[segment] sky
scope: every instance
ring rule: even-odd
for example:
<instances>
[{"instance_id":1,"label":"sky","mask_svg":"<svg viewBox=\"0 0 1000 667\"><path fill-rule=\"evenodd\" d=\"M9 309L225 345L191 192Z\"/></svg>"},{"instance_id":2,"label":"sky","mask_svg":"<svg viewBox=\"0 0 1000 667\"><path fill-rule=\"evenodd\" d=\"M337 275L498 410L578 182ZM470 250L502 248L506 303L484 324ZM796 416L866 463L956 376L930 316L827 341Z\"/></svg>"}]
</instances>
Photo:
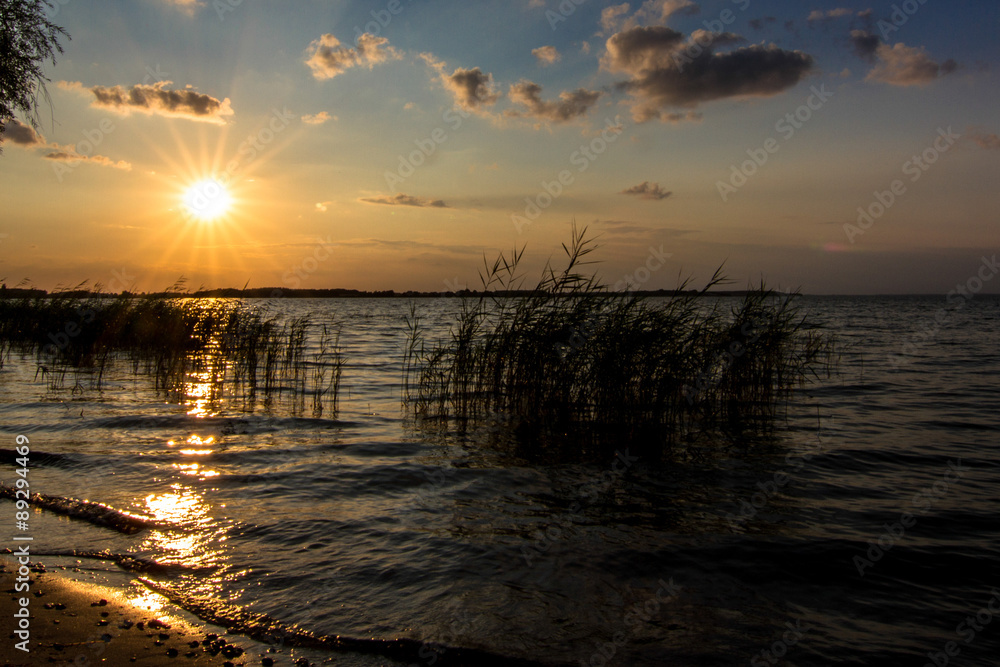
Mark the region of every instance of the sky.
<instances>
[{"instance_id":1,"label":"sky","mask_svg":"<svg viewBox=\"0 0 1000 667\"><path fill-rule=\"evenodd\" d=\"M111 290L163 290L183 278L189 288L260 287L438 291L478 287L483 260L524 246L523 275L532 284L548 260L558 268L574 224L595 239L594 269L610 288L669 289L685 278L702 285L720 265L736 289L754 283L815 294L944 294L972 278L998 252L999 115L1000 7L994 0L817 2L747 0L614 2L591 0L372 0L58 0L51 19L71 33L56 64L46 63L50 104L41 104L37 131L17 119L8 123L0 159L0 279L54 290L88 280ZM1000 278L982 281L982 293L1000 293Z\"/></svg>"}]
</instances>

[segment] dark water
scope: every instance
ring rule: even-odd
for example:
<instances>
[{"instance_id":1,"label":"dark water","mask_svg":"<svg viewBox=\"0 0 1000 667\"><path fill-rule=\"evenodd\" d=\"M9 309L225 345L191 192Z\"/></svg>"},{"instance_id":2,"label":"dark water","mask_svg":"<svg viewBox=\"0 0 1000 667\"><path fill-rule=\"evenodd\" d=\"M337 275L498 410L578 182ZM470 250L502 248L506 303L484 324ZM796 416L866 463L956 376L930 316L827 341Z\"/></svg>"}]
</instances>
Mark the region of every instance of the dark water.
<instances>
[{"instance_id":1,"label":"dark water","mask_svg":"<svg viewBox=\"0 0 1000 667\"><path fill-rule=\"evenodd\" d=\"M151 517L172 527L125 535L46 512L32 514L35 551L108 550L171 565L149 576L187 594L228 600L318 633L373 637L405 636L555 663L639 665L924 664L953 641L951 664L993 664L1000 653L1000 616L980 609L1000 609L1000 375L1000 298L979 297L934 323L945 298L809 298L802 305L840 340L840 373L800 391L774 439L757 445L753 455L662 465L622 452L618 459L584 465L529 463L487 446L489 428L463 436L417 427L400 410L400 367L407 303L401 300L288 301L268 304L274 310L341 322L347 363L338 420L292 416L287 410L250 414L205 399L205 387L192 381L183 405L166 403L143 383L122 375L99 394L83 388L49 393L35 375L33 360L10 359L0 381L0 423L6 448L18 433L29 435L33 450L63 455L32 463L32 490L55 496L87 498ZM444 332L457 301L418 301L425 323ZM339 664L371 664L340 654ZM12 462L0 477L13 482Z\"/></svg>"}]
</instances>

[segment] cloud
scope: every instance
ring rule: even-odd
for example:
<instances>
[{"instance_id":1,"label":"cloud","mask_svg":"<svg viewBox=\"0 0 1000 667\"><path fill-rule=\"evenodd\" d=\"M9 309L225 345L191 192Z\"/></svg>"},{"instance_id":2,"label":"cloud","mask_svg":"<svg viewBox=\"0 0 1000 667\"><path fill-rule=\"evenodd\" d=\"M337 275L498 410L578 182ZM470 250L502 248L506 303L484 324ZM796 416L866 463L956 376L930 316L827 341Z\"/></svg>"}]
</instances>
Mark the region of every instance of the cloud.
<instances>
[{"instance_id":1,"label":"cloud","mask_svg":"<svg viewBox=\"0 0 1000 667\"><path fill-rule=\"evenodd\" d=\"M6 125L4 132L0 137L15 144L26 147L36 146L45 144L45 139L40 135L30 126L25 124L14 118L9 118L4 121Z\"/></svg>"},{"instance_id":2,"label":"cloud","mask_svg":"<svg viewBox=\"0 0 1000 667\"><path fill-rule=\"evenodd\" d=\"M360 201L373 204L391 205L420 207L449 208L443 200L436 200L403 194L403 192L395 195L383 195L367 198L361 198Z\"/></svg>"},{"instance_id":3,"label":"cloud","mask_svg":"<svg viewBox=\"0 0 1000 667\"><path fill-rule=\"evenodd\" d=\"M781 49L774 45L757 44L718 54L715 49L744 41L739 35L696 30L687 41L682 33L664 26L636 27L617 33L606 40L607 51L601 60L601 67L612 72L625 72L630 78L618 85L633 96L632 112L634 120L641 122L657 118L666 121L677 120L677 113L667 112L669 108L693 108L705 102L728 98L773 96L793 87L813 69L814 59L806 53Z\"/></svg>"},{"instance_id":4,"label":"cloud","mask_svg":"<svg viewBox=\"0 0 1000 667\"><path fill-rule=\"evenodd\" d=\"M876 53L881 41L877 36L866 30L852 30L850 34L850 39L856 54L863 59L873 63L876 61Z\"/></svg>"},{"instance_id":5,"label":"cloud","mask_svg":"<svg viewBox=\"0 0 1000 667\"><path fill-rule=\"evenodd\" d=\"M646 181L642 183L628 188L619 192L618 194L636 196L642 199L659 201L670 197L673 193L669 191L665 191L659 184Z\"/></svg>"},{"instance_id":6,"label":"cloud","mask_svg":"<svg viewBox=\"0 0 1000 667\"><path fill-rule=\"evenodd\" d=\"M534 55L543 66L552 64L561 60L561 56L555 46L542 46L531 51L532 55Z\"/></svg>"},{"instance_id":7,"label":"cloud","mask_svg":"<svg viewBox=\"0 0 1000 667\"><path fill-rule=\"evenodd\" d=\"M571 92L565 91L559 94L560 102L541 100L542 86L530 81L521 81L510 87L509 97L512 102L527 107L527 111L509 110L504 115L515 117L528 117L560 123L569 121L585 115L601 96L599 91L591 91L581 88Z\"/></svg>"},{"instance_id":8,"label":"cloud","mask_svg":"<svg viewBox=\"0 0 1000 667\"><path fill-rule=\"evenodd\" d=\"M336 117L330 115L327 111L322 111L313 115L308 114L301 117L302 122L311 125L321 125L332 119L336 121Z\"/></svg>"},{"instance_id":9,"label":"cloud","mask_svg":"<svg viewBox=\"0 0 1000 667\"><path fill-rule=\"evenodd\" d=\"M172 81L160 81L151 85L141 84L126 88L119 86L108 87L98 86L87 88L78 82L63 82L58 83L60 88L88 93L94 96L93 107L111 110L122 115L129 115L132 111L152 115L159 115L224 125L227 117L234 115L229 98L220 100L209 95L198 93L191 89L173 90L166 88Z\"/></svg>"},{"instance_id":10,"label":"cloud","mask_svg":"<svg viewBox=\"0 0 1000 667\"><path fill-rule=\"evenodd\" d=\"M678 13L690 15L697 14L701 11L699 5L691 0L649 0L640 7L635 16L637 20L646 20L664 23L674 14Z\"/></svg>"},{"instance_id":11,"label":"cloud","mask_svg":"<svg viewBox=\"0 0 1000 667\"><path fill-rule=\"evenodd\" d=\"M321 80L330 79L351 68L366 66L371 70L376 65L392 60L399 60L403 56L388 44L388 39L365 33L359 37L355 48L345 48L333 34L323 34L319 40L312 41L308 47L312 53L305 62L312 70L314 78Z\"/></svg>"},{"instance_id":12,"label":"cloud","mask_svg":"<svg viewBox=\"0 0 1000 667\"><path fill-rule=\"evenodd\" d=\"M986 150L1000 150L1000 137L996 134L989 134L981 133L974 136L973 139L977 145Z\"/></svg>"},{"instance_id":13,"label":"cloud","mask_svg":"<svg viewBox=\"0 0 1000 667\"><path fill-rule=\"evenodd\" d=\"M957 69L958 65L954 60L948 60L941 64L933 61L922 47L909 47L902 43L898 43L893 46L881 43L876 50L878 63L867 75L866 80L879 82L897 86L920 86L928 84L940 77L949 74Z\"/></svg>"},{"instance_id":14,"label":"cloud","mask_svg":"<svg viewBox=\"0 0 1000 667\"><path fill-rule=\"evenodd\" d=\"M607 7L602 10L600 21L602 31L597 34L606 35L622 29L626 30L642 26L661 24L665 24L673 14L684 14L691 15L700 13L700 6L692 0L647 0L629 18L627 15L631 8L628 2Z\"/></svg>"},{"instance_id":15,"label":"cloud","mask_svg":"<svg viewBox=\"0 0 1000 667\"><path fill-rule=\"evenodd\" d=\"M499 94L494 91L492 75L481 71L478 67L470 69L458 68L450 75L445 72L446 64L428 53L423 53L420 57L430 66L437 71L441 83L452 95L456 102L465 109L487 115L486 107L491 106L499 100Z\"/></svg>"},{"instance_id":16,"label":"cloud","mask_svg":"<svg viewBox=\"0 0 1000 667\"><path fill-rule=\"evenodd\" d=\"M3 138L18 146L28 149L36 149L49 150L50 152L42 156L46 159L63 162L74 163L87 162L93 164L129 171L133 168L130 162L124 161L116 161L101 155L81 155L73 145L62 146L56 143L47 143L44 137L38 133L31 127L14 118L6 120L6 127Z\"/></svg>"},{"instance_id":17,"label":"cloud","mask_svg":"<svg viewBox=\"0 0 1000 667\"><path fill-rule=\"evenodd\" d=\"M132 167L131 163L124 161L115 161L107 157L100 155L85 156L77 153L72 146L67 146L42 156L46 159L62 162L74 163L85 162L127 171L131 171ZM60 147L53 145L54 149Z\"/></svg>"},{"instance_id":18,"label":"cloud","mask_svg":"<svg viewBox=\"0 0 1000 667\"><path fill-rule=\"evenodd\" d=\"M628 2L618 5L614 5L604 8L601 13L600 24L604 33L607 34L617 30L622 19L630 10L630 6Z\"/></svg>"},{"instance_id":19,"label":"cloud","mask_svg":"<svg viewBox=\"0 0 1000 667\"><path fill-rule=\"evenodd\" d=\"M847 8L838 8L825 11L819 10L815 10L811 12L807 18L807 21L812 22L825 19L831 19L854 15L854 10Z\"/></svg>"},{"instance_id":20,"label":"cloud","mask_svg":"<svg viewBox=\"0 0 1000 667\"><path fill-rule=\"evenodd\" d=\"M758 31L763 30L765 23L774 23L778 20L773 16L767 16L757 19L753 19L748 22L751 28Z\"/></svg>"},{"instance_id":21,"label":"cloud","mask_svg":"<svg viewBox=\"0 0 1000 667\"><path fill-rule=\"evenodd\" d=\"M204 4L199 0L162 0L167 4L178 8L190 15L193 15L194 11Z\"/></svg>"},{"instance_id":22,"label":"cloud","mask_svg":"<svg viewBox=\"0 0 1000 667\"><path fill-rule=\"evenodd\" d=\"M443 76L443 82L445 86L462 106L468 109L475 109L480 107L493 105L499 99L499 95L493 91L492 74L484 73L477 67L470 69L457 68L451 75Z\"/></svg>"}]
</instances>

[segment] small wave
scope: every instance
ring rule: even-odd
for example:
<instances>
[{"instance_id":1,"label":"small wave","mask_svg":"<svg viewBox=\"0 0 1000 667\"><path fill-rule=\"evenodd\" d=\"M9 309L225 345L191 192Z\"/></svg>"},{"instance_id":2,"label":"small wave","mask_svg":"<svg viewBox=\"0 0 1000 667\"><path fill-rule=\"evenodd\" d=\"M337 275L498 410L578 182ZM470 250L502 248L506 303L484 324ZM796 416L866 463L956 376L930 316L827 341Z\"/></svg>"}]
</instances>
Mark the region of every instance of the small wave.
<instances>
[{"instance_id":1,"label":"small wave","mask_svg":"<svg viewBox=\"0 0 1000 667\"><path fill-rule=\"evenodd\" d=\"M458 667L472 664L486 666L541 667L548 664L494 653L484 650L449 646L406 638L389 639L357 638L316 634L300 628L290 627L266 615L215 600L187 595L162 584L139 576L139 581L152 590L205 621L239 633L258 641L294 647L377 655L409 663L422 662L432 655L436 657L435 664Z\"/></svg>"},{"instance_id":2,"label":"small wave","mask_svg":"<svg viewBox=\"0 0 1000 667\"><path fill-rule=\"evenodd\" d=\"M31 556L35 558L44 557L53 557L101 560L114 562L123 569L130 572L164 574L171 574L179 571L183 572L195 569L181 564L165 564L133 555L113 553L109 551L90 551L73 549L65 551L32 552ZM13 554L12 550L8 548L0 553Z\"/></svg>"},{"instance_id":3,"label":"small wave","mask_svg":"<svg viewBox=\"0 0 1000 667\"><path fill-rule=\"evenodd\" d=\"M97 429L143 429L216 430L221 433L248 434L295 429L320 429L337 428L354 425L350 422L333 419L298 417L243 416L239 417L197 417L185 414L161 415L145 415L131 414L89 419L81 426ZM82 427L77 423L66 427L76 430Z\"/></svg>"},{"instance_id":4,"label":"small wave","mask_svg":"<svg viewBox=\"0 0 1000 667\"><path fill-rule=\"evenodd\" d=\"M68 517L86 521L98 526L109 528L125 534L134 534L148 528L153 528L179 530L176 526L160 523L151 518L127 512L99 503L37 493L32 493L26 501L31 504ZM18 500L17 489L0 483L0 498Z\"/></svg>"},{"instance_id":5,"label":"small wave","mask_svg":"<svg viewBox=\"0 0 1000 667\"><path fill-rule=\"evenodd\" d=\"M44 452L39 451L32 448L30 454L32 466L39 465L58 465L71 460L70 457L60 454ZM20 455L14 449L0 448L0 457L4 460L12 460Z\"/></svg>"}]
</instances>

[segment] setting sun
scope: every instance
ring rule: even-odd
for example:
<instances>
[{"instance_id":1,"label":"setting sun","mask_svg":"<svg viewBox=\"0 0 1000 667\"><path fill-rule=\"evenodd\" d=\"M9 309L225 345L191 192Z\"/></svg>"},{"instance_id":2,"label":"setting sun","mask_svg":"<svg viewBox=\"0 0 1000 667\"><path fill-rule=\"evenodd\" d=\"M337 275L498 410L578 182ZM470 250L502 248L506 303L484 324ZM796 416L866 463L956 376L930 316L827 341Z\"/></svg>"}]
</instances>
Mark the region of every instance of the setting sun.
<instances>
[{"instance_id":1,"label":"setting sun","mask_svg":"<svg viewBox=\"0 0 1000 667\"><path fill-rule=\"evenodd\" d=\"M229 212L232 205L232 199L225 185L214 179L206 179L197 182L192 185L184 192L183 199L186 213L200 221L212 221L224 216Z\"/></svg>"}]
</instances>

